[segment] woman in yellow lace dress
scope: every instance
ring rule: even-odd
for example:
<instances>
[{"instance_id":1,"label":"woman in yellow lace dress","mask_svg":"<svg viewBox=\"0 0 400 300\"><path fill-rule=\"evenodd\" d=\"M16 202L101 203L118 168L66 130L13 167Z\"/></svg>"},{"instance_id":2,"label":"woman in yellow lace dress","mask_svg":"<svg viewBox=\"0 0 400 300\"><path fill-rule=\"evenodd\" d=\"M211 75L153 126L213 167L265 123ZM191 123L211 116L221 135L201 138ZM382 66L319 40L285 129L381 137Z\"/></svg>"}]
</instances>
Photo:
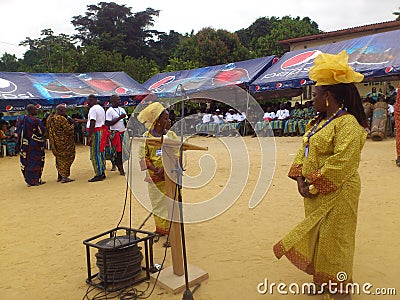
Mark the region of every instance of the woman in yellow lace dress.
<instances>
[{"instance_id":1,"label":"woman in yellow lace dress","mask_svg":"<svg viewBox=\"0 0 400 300\"><path fill-rule=\"evenodd\" d=\"M274 246L274 253L280 259L284 254L295 266L309 274L313 275L313 281L322 290L327 290L329 282L343 285L337 285L337 295L333 289L332 296L336 299L351 299L350 295L340 287L352 282L352 274L358 201L360 193L360 179L358 170L361 153L366 137L367 120L361 102L360 96L353 82L359 82L363 80L363 75L355 72L347 65L348 55L344 51L337 55L321 54L315 59L314 66L310 69L309 78L317 82L313 95L314 105L319 114L307 126L302 145L291 167L288 176L297 181L299 193L304 197L305 219Z\"/></svg>"},{"instance_id":2,"label":"woman in yellow lace dress","mask_svg":"<svg viewBox=\"0 0 400 300\"><path fill-rule=\"evenodd\" d=\"M156 230L154 232L162 236L169 233L170 222L168 219L168 202L166 196L166 190L164 172L164 168L162 158L162 151L161 147L152 146L146 143L141 143L139 151L139 156L141 160L141 168L148 171L145 181L149 182L148 187L149 196L152 206L152 210L155 222ZM156 102L151 104L139 113L138 120L145 125L148 130L142 136L149 138L160 137L165 134L168 138L177 139L176 135L173 131L169 130L171 123L168 112L165 109L162 104Z\"/></svg>"}]
</instances>

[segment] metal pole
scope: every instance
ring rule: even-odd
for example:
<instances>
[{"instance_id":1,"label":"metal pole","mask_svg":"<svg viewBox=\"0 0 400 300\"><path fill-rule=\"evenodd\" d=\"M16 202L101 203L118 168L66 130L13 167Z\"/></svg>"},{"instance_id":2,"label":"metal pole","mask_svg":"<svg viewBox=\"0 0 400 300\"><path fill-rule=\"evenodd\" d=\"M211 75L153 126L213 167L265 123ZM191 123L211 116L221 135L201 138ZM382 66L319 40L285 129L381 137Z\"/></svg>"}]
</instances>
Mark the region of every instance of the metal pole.
<instances>
[{"instance_id":1,"label":"metal pole","mask_svg":"<svg viewBox=\"0 0 400 300\"><path fill-rule=\"evenodd\" d=\"M183 213L183 207L181 190L182 190L183 165L183 142L184 138L183 133L183 121L185 113L184 110L184 101L187 97L186 92L181 84L180 86L181 92L181 130L180 135L181 139L181 143L179 151L179 163L177 167L177 186L178 202L180 218L181 239L182 247L182 251L184 267L185 285L185 290L183 294L183 300L193 300L193 295L189 287L187 256L186 251L185 235Z\"/></svg>"}]
</instances>

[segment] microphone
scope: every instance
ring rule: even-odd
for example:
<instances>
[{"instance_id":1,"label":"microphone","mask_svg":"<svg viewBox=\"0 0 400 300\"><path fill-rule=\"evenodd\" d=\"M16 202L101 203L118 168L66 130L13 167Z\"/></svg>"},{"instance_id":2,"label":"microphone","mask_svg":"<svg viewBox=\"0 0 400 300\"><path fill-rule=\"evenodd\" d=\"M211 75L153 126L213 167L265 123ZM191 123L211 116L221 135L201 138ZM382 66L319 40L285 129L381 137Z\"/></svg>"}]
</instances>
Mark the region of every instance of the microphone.
<instances>
[{"instance_id":1,"label":"microphone","mask_svg":"<svg viewBox=\"0 0 400 300\"><path fill-rule=\"evenodd\" d=\"M182 99L188 99L187 93L183 85L182 84L178 84L174 93L174 97L175 96L177 95L178 87L181 93Z\"/></svg>"},{"instance_id":2,"label":"microphone","mask_svg":"<svg viewBox=\"0 0 400 300\"><path fill-rule=\"evenodd\" d=\"M187 93L182 84L181 87L181 92L184 99L188 99Z\"/></svg>"}]
</instances>

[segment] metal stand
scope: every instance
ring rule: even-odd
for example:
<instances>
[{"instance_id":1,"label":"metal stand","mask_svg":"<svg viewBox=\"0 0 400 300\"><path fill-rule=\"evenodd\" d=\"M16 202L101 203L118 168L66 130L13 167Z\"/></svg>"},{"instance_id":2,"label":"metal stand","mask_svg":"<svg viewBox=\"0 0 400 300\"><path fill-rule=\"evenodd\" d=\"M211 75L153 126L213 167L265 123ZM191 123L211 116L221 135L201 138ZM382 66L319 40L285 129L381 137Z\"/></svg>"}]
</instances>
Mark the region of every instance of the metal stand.
<instances>
[{"instance_id":1,"label":"metal stand","mask_svg":"<svg viewBox=\"0 0 400 300\"><path fill-rule=\"evenodd\" d=\"M151 232L124 227L117 227L85 240L82 242L86 247L87 269L87 277L86 282L90 285L109 292L114 292L123 289L150 279L150 273L153 268L154 270L153 255L153 241L155 234ZM107 247L99 242L107 238L112 238L123 237L132 237L132 240L122 245L115 245L113 249L125 249L134 246L143 244L145 252L144 259L145 266L140 268L145 271L145 275L143 276L139 274L133 278L126 280L117 282L112 280L105 275L102 279L99 273L92 274L91 255L91 248L95 248L104 253L110 251L110 247ZM104 255L104 265L106 266L107 255ZM99 279L95 281L96 278Z\"/></svg>"},{"instance_id":2,"label":"metal stand","mask_svg":"<svg viewBox=\"0 0 400 300\"><path fill-rule=\"evenodd\" d=\"M180 86L182 95L181 100L181 130L180 134L181 142L181 146L179 150L179 162L176 169L177 175L177 197L179 209L180 225L181 234L182 252L184 266L185 286L185 290L183 294L183 300L193 300L193 295L189 287L188 270L187 258L186 249L185 235L184 224L183 212L182 197L182 189L183 167L183 151L184 129L184 122L183 122L185 114L184 109L184 100L187 98L186 93L182 85L178 85Z\"/></svg>"},{"instance_id":3,"label":"metal stand","mask_svg":"<svg viewBox=\"0 0 400 300\"><path fill-rule=\"evenodd\" d=\"M186 93L181 84L177 86L181 88L182 96L182 106L180 136L180 142L172 139L146 139L147 144L159 145L163 147L163 153L169 159L164 160L166 195L175 201L171 214L179 215L178 221L172 220L169 236L171 246L172 266L166 268L162 270L156 279L153 273L151 276L159 285L175 294L183 292L183 300L193 300L193 294L190 287L200 283L208 278L208 273L194 266L187 263L184 223L182 196L181 192L182 188L183 166L183 151L192 150L208 150L208 147L201 147L183 142L184 134L184 125L182 121L184 117L184 101L186 98ZM175 154L179 151L179 157Z\"/></svg>"}]
</instances>

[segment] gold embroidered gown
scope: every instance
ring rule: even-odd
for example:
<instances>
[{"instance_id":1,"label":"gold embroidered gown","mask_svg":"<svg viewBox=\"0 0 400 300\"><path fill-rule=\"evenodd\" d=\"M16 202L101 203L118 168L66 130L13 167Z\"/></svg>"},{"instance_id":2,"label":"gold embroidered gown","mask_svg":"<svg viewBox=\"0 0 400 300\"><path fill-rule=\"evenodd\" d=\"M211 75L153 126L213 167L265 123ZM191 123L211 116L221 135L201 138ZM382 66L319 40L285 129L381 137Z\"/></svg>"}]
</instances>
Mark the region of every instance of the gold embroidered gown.
<instances>
[{"instance_id":1,"label":"gold embroidered gown","mask_svg":"<svg viewBox=\"0 0 400 300\"><path fill-rule=\"evenodd\" d=\"M154 217L156 228L156 232L160 234L168 234L170 225L170 222L168 216L168 201L166 197L166 187L164 174L160 178L152 171L148 169L148 173L145 179L148 183L148 188L149 196L152 206L153 217ZM151 164L158 168L163 168L163 163L161 149L160 147L152 146L141 142L139 150L139 158L144 159L147 167ZM157 137L154 133L154 129L151 129L143 134L144 137L150 138ZM166 134L167 137L173 139L178 139L177 135L173 131L169 130Z\"/></svg>"},{"instance_id":2,"label":"gold embroidered gown","mask_svg":"<svg viewBox=\"0 0 400 300\"><path fill-rule=\"evenodd\" d=\"M275 254L278 259L284 255L298 268L313 276L314 283L320 285L329 281L346 283L352 281L352 270L354 253L358 203L360 192L360 179L358 170L361 152L366 138L366 132L359 124L354 116L349 113L332 120L327 126L319 130L326 121L321 121L316 132L310 139L308 157L305 157L306 138L313 125L308 124L303 140L303 144L292 165L288 175L292 179L299 176L303 176L318 189L319 193L315 198L304 198L305 219L276 244L273 249ZM346 272L348 280L338 281L336 277L339 272Z\"/></svg>"},{"instance_id":3,"label":"gold embroidered gown","mask_svg":"<svg viewBox=\"0 0 400 300\"><path fill-rule=\"evenodd\" d=\"M63 177L70 177L70 169L75 157L74 123L69 123L66 117L59 115L52 114L48 118L46 123L50 142L51 149L56 159L56 167L59 174Z\"/></svg>"}]
</instances>

